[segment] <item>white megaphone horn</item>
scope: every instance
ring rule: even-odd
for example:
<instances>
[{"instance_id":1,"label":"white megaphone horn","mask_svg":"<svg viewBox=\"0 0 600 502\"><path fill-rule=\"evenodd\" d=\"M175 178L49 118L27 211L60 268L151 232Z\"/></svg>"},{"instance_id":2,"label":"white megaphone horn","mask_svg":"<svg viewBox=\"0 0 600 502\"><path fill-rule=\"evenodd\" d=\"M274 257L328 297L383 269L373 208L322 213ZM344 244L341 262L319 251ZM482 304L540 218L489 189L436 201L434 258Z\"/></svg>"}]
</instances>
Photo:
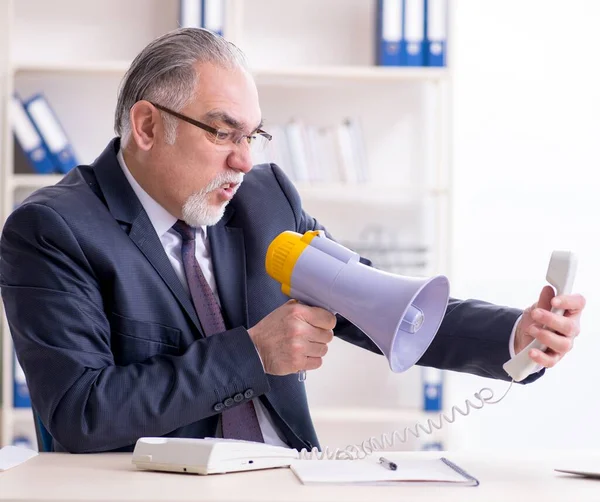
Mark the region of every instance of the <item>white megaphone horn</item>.
<instances>
[{"instance_id":1,"label":"white megaphone horn","mask_svg":"<svg viewBox=\"0 0 600 502\"><path fill-rule=\"evenodd\" d=\"M420 278L391 274L360 263L358 254L329 239L320 231L309 231L303 235L290 231L285 231L277 236L269 246L266 258L266 270L269 275L282 284L282 291L287 295L308 305L321 307L344 317L364 332L379 348L387 358L393 372L403 372L413 366L421 357L434 339L445 314L449 297L449 280L441 275L429 278Z\"/></svg>"}]
</instances>

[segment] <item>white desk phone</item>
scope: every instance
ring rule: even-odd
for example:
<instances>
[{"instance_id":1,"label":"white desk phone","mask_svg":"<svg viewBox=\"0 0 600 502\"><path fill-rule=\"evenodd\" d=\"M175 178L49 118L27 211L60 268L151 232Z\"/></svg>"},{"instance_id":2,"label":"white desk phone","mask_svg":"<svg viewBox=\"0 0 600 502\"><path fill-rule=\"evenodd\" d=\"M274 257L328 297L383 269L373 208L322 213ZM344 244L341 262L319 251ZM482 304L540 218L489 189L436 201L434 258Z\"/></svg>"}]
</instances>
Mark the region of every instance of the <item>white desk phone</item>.
<instances>
[{"instance_id":1,"label":"white desk phone","mask_svg":"<svg viewBox=\"0 0 600 502\"><path fill-rule=\"evenodd\" d=\"M515 381L519 382L528 376L535 367L535 362L528 357L529 349L536 348L543 351L547 348L538 341L533 341L530 345L504 364L503 368L512 379L509 388L500 399L493 401L493 391L487 387L474 395L480 402L474 405L470 400L465 400L466 410L453 406L450 417L441 413L436 421L429 419L425 425L419 423L413 428L406 428L402 431L394 431L391 435L382 434L381 439L371 438L358 445L350 445L342 450L331 451L326 447L322 452L313 447L312 451L292 449L259 443L218 438L178 438L144 437L138 440L134 449L132 462L140 469L161 470L201 474L211 474L289 466L296 460L325 459L362 459L387 446L392 446L397 442L405 442L409 433L419 439L420 433L431 434L434 428L439 430L444 425L444 421L450 424L455 422L457 412L464 416L469 414L471 408L481 409L486 403L493 404L503 400ZM553 251L547 271L546 279L556 290L557 295L568 294L572 291L577 265L577 257L570 251ZM391 352L393 348L384 351L393 366ZM552 312L564 315L564 310L552 308ZM417 294L410 303L416 305ZM426 305L424 311L431 310L430 305ZM421 318L421 325L427 326Z\"/></svg>"}]
</instances>

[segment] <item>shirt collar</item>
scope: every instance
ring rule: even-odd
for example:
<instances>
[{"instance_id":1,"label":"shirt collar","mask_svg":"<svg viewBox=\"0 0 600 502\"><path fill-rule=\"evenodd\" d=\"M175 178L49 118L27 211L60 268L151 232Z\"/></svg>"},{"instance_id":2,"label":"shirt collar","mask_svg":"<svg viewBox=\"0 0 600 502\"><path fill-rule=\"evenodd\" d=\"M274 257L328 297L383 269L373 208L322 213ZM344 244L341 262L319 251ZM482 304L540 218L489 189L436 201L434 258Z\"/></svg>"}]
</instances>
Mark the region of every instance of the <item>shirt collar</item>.
<instances>
[{"instance_id":1,"label":"shirt collar","mask_svg":"<svg viewBox=\"0 0 600 502\"><path fill-rule=\"evenodd\" d=\"M159 238L169 231L175 223L177 219L149 195L139 184L135 179L129 170L125 162L121 147L117 153L117 158L123 172L147 214ZM196 230L201 230L201 235L204 237L206 230L204 225Z\"/></svg>"}]
</instances>

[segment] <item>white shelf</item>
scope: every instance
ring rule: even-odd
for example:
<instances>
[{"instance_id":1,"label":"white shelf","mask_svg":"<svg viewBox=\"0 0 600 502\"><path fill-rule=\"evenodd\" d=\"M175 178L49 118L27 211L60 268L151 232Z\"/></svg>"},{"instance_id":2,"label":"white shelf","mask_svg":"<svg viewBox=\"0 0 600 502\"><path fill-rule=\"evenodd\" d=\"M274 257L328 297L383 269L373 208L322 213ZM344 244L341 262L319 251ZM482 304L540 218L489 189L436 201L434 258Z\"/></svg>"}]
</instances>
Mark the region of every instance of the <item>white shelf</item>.
<instances>
[{"instance_id":1,"label":"white shelf","mask_svg":"<svg viewBox=\"0 0 600 502\"><path fill-rule=\"evenodd\" d=\"M12 67L14 73L43 73L41 72L55 73L76 74L80 73L87 74L124 74L130 65L130 61L78 61L62 62L58 61L54 62L50 61L26 61L22 62L13 62Z\"/></svg>"},{"instance_id":2,"label":"white shelf","mask_svg":"<svg viewBox=\"0 0 600 502\"><path fill-rule=\"evenodd\" d=\"M392 186L372 183L356 184L334 183L294 183L303 198L310 199L327 200L339 202L363 202L387 200L392 202L403 201L410 197L436 196L445 195L449 190L445 187L411 187L407 185ZM12 189L21 188L39 188L56 184L64 177L60 174L43 175L39 174L16 174L9 178L9 185Z\"/></svg>"},{"instance_id":3,"label":"white shelf","mask_svg":"<svg viewBox=\"0 0 600 502\"><path fill-rule=\"evenodd\" d=\"M359 423L377 423L386 424L393 423L413 425L419 422L424 423L432 415L419 409L367 408L324 408L316 407L311 410L311 415L314 421L319 422L338 422L342 423L346 422Z\"/></svg>"},{"instance_id":4,"label":"white shelf","mask_svg":"<svg viewBox=\"0 0 600 502\"><path fill-rule=\"evenodd\" d=\"M451 127L449 102L452 80L450 68L390 67L372 66L374 7L363 0L308 1L304 3L321 8L316 24L310 10L298 4L291 18L288 8L273 8L272 0L228 0L227 37L245 52L259 89L262 113L271 124L285 124L294 117L316 127L335 127L346 117L359 117L362 124L370 179L383 181L360 184L300 182L295 183L307 210L342 241L355 242L365 234L361 230L381 226L387 236L402 236L401 241L425 243L432 269L448 270L444 263L450 256L450 243L441 227L448 228L451 212L444 207L452 202L450 151ZM6 103L13 90L25 96L44 91L81 157L93 158L105 144L107 131L111 130L118 85L135 56L145 43L175 26L179 0L108 0L101 9L93 2L60 0L61 9L45 0L10 0L0 3L0 125L9 124ZM348 390L346 382L333 379L313 390L312 399L327 406L310 408L314 419L334 439L368 430L398 429L427 421L432 415L417 408L398 408L389 395L396 390L396 381L367 372L360 377L366 385ZM3 147L0 178L3 221L31 191L58 183L65 175L14 174L14 170L29 172L13 163L12 132L4 126L0 140ZM0 446L10 443L14 430L33 423L31 409L12 409L12 339L5 323L2 334L2 388L6 406L0 410ZM140 14L130 31L115 29L124 26L119 8ZM348 359L332 354L327 362L336 374L345 369ZM357 391L371 396L373 387L380 390L367 405L363 399L356 401ZM357 367L364 367L372 354L359 354Z\"/></svg>"},{"instance_id":5,"label":"white shelf","mask_svg":"<svg viewBox=\"0 0 600 502\"><path fill-rule=\"evenodd\" d=\"M333 183L314 184L306 183L294 183L303 200L318 200L336 202L380 203L384 202L392 204L403 203L413 198L418 199L429 196L439 196L446 195L449 190L445 187L413 187L406 185L397 185L399 186L371 183L355 184Z\"/></svg>"},{"instance_id":6,"label":"white shelf","mask_svg":"<svg viewBox=\"0 0 600 502\"><path fill-rule=\"evenodd\" d=\"M312 83L342 82L346 84L350 82L360 83L385 82L397 83L403 81L437 81L446 79L449 74L445 68L420 68L398 67L364 66L306 66L304 67L272 68L254 69L253 73L258 84L269 85L277 85L294 84L295 82Z\"/></svg>"},{"instance_id":7,"label":"white shelf","mask_svg":"<svg viewBox=\"0 0 600 502\"><path fill-rule=\"evenodd\" d=\"M251 70L256 80L260 84L280 85L291 84L295 82L312 83L339 81L346 83L350 81L359 82L391 82L396 83L400 81L437 81L447 79L449 75L447 68L361 66L298 66L292 67L255 68ZM43 73L88 74L124 74L130 65L130 61L54 61L24 61L12 63L13 73Z\"/></svg>"},{"instance_id":8,"label":"white shelf","mask_svg":"<svg viewBox=\"0 0 600 502\"><path fill-rule=\"evenodd\" d=\"M33 417L31 408L27 407L22 407L16 408L6 407L3 411L6 419L12 423L27 423L33 421Z\"/></svg>"},{"instance_id":9,"label":"white shelf","mask_svg":"<svg viewBox=\"0 0 600 502\"><path fill-rule=\"evenodd\" d=\"M62 179L64 175L58 174L51 174L47 175L39 174L16 174L8 178L7 184L10 189L25 188L30 188L35 189L40 188L58 183Z\"/></svg>"}]
</instances>

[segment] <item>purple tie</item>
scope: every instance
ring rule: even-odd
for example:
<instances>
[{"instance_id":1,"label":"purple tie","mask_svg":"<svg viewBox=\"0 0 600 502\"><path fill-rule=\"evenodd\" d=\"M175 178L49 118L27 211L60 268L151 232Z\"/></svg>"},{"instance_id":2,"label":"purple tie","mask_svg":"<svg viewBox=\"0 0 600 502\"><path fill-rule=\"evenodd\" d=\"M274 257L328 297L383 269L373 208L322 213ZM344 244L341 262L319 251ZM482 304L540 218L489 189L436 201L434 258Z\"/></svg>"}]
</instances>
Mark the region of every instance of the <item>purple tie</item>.
<instances>
[{"instance_id":1,"label":"purple tie","mask_svg":"<svg viewBox=\"0 0 600 502\"><path fill-rule=\"evenodd\" d=\"M196 230L179 219L172 228L182 236L182 260L192 300L204 331L207 336L226 331L226 327L216 297L205 278L195 256L195 240ZM224 403L226 407L222 412L222 419L223 437L259 442L264 442L253 402L249 400L239 404L233 399L227 399Z\"/></svg>"}]
</instances>

